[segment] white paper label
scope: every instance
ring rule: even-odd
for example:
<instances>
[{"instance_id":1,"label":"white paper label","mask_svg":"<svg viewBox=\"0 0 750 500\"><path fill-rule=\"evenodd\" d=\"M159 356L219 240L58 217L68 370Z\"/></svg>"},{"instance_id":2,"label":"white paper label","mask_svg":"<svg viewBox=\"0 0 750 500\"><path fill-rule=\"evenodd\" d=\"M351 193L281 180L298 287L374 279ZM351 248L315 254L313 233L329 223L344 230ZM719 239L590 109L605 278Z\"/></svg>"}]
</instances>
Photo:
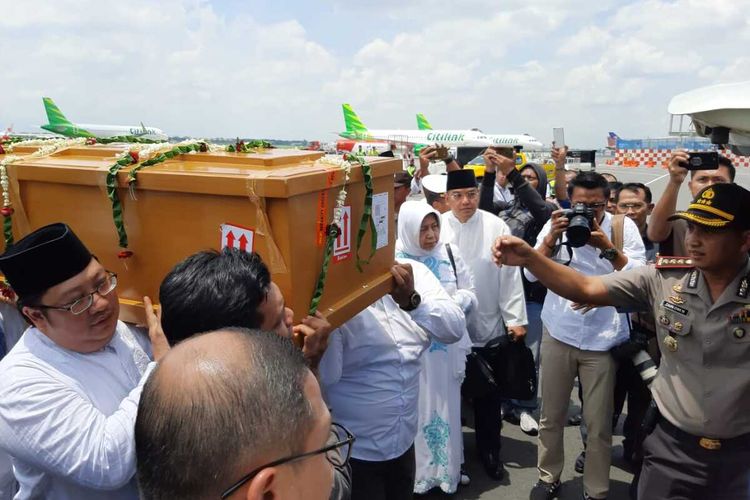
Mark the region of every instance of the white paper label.
<instances>
[{"instance_id":1,"label":"white paper label","mask_svg":"<svg viewBox=\"0 0 750 500\"><path fill-rule=\"evenodd\" d=\"M342 206L341 233L334 242L333 251L333 262L339 262L348 258L351 256L352 245L351 238L351 206Z\"/></svg>"},{"instance_id":2,"label":"white paper label","mask_svg":"<svg viewBox=\"0 0 750 500\"><path fill-rule=\"evenodd\" d=\"M227 247L239 249L240 250L249 253L253 252L254 246L254 230L232 224L221 224L221 243L220 247L222 250Z\"/></svg>"},{"instance_id":3,"label":"white paper label","mask_svg":"<svg viewBox=\"0 0 750 500\"><path fill-rule=\"evenodd\" d=\"M382 248L388 245L388 233L390 225L388 210L389 203L388 196L388 192L384 192L373 195L372 204L372 214L377 232L376 249Z\"/></svg>"}]
</instances>

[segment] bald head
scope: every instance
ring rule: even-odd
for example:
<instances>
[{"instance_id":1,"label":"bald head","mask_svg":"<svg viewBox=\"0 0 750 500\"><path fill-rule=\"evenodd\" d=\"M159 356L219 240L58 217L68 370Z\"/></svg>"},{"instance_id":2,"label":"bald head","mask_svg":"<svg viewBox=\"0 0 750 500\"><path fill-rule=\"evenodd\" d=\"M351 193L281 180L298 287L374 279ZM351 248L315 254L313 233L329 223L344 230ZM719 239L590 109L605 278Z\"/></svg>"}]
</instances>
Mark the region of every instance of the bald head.
<instances>
[{"instance_id":1,"label":"bald head","mask_svg":"<svg viewBox=\"0 0 750 500\"><path fill-rule=\"evenodd\" d=\"M175 498L214 498L246 472L248 467L274 453L294 453L302 448L313 417L310 404L304 393L305 382L310 373L300 352L289 340L272 333L239 329L226 329L193 337L175 346L154 371L144 387L140 402L136 424L136 446L139 484L145 499Z\"/></svg>"},{"instance_id":2,"label":"bald head","mask_svg":"<svg viewBox=\"0 0 750 500\"><path fill-rule=\"evenodd\" d=\"M182 343L171 349L151 378L156 386L170 387L163 397L181 398L184 402L195 399L199 388L208 388L213 385L225 386L227 381L238 376L255 377L257 368L248 362L252 357L252 347L257 339L248 339L248 335L253 335L252 331L240 331L228 329L197 336Z\"/></svg>"}]
</instances>

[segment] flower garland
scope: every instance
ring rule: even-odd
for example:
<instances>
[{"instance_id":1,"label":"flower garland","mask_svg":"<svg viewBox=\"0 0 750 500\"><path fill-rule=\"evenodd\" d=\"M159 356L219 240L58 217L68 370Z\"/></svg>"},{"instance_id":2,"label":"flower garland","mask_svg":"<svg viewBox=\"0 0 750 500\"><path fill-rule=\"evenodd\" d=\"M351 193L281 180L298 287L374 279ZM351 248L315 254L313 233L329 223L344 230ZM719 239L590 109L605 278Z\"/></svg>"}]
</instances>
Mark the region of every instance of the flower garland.
<instances>
[{"instance_id":1,"label":"flower garland","mask_svg":"<svg viewBox=\"0 0 750 500\"><path fill-rule=\"evenodd\" d=\"M198 152L206 152L209 148L207 142L197 141L185 141L175 145L169 144L164 144L157 148L144 148L143 152L146 152L148 156L141 156L141 163L130 171L128 175L128 181L131 192L134 195L138 172L143 169L163 162L176 156L183 154L194 154ZM150 158L148 158L153 155L157 155Z\"/></svg>"},{"instance_id":2,"label":"flower garland","mask_svg":"<svg viewBox=\"0 0 750 500\"><path fill-rule=\"evenodd\" d=\"M184 142L176 145L165 143L147 143L135 144L128 150L118 155L115 162L109 168L105 181L107 194L112 206L113 221L118 235L118 244L122 249L118 254L118 258L125 259L130 258L134 253L128 249L128 238L124 223L122 204L117 189L117 174L124 166L137 165L128 172L129 191L132 198L136 200L135 187L137 180L137 174L141 169L161 163L178 155L208 150L208 145L204 142Z\"/></svg>"},{"instance_id":3,"label":"flower garland","mask_svg":"<svg viewBox=\"0 0 750 500\"><path fill-rule=\"evenodd\" d=\"M308 313L310 315L314 315L318 308L324 289L328 270L335 240L341 234L341 222L343 215L343 208L347 195L347 189L353 164L340 156L326 155L315 162L314 166L319 166L324 165L337 167L343 171L344 181L337 197L335 206L331 222L326 229L326 235L327 235L322 266L316 284Z\"/></svg>"},{"instance_id":4,"label":"flower garland","mask_svg":"<svg viewBox=\"0 0 750 500\"><path fill-rule=\"evenodd\" d=\"M122 153L116 157L116 161L109 167L106 181L107 195L112 205L113 220L118 236L118 244L122 250L118 254L118 258L125 259L130 258L134 253L128 249L128 238L124 223L122 204L117 191L117 174L124 166L137 165L128 172L128 187L131 198L136 199L136 190L137 176L139 171L183 154L194 154L200 152L214 152L218 151L250 153L256 152L260 149L273 147L269 142L260 140L253 140L246 143L240 140L234 145L221 146L201 141L186 141L175 144L164 142L159 143L151 140L126 136L117 138L97 139L88 139L87 144L119 142L129 142L134 143L129 150Z\"/></svg>"},{"instance_id":5,"label":"flower garland","mask_svg":"<svg viewBox=\"0 0 750 500\"><path fill-rule=\"evenodd\" d=\"M274 148L270 142L262 140L251 140L247 143L246 143L238 138L235 145L228 145L223 149L228 152L254 153L261 149L267 149Z\"/></svg>"},{"instance_id":6,"label":"flower garland","mask_svg":"<svg viewBox=\"0 0 750 500\"><path fill-rule=\"evenodd\" d=\"M343 206L346 199L347 193L346 189L350 179L352 163L339 156L333 155L327 155L322 157L315 162L314 166L323 165L335 166L341 169L344 173L344 182L341 189L338 194L333 214L332 224L340 227L340 223L343 215Z\"/></svg>"},{"instance_id":7,"label":"flower garland","mask_svg":"<svg viewBox=\"0 0 750 500\"><path fill-rule=\"evenodd\" d=\"M14 243L14 239L12 229L12 216L14 212L10 198L9 188L10 186L7 171L7 166L24 158L21 156L11 154L17 146L32 147L40 146L37 150L26 157L24 159L32 159L50 155L62 149L73 146L84 144L85 138L76 138L74 139L34 139L30 140L13 142L0 145L0 154L8 155L0 161L0 187L2 187L3 206L0 213L3 217L3 231L6 248Z\"/></svg>"},{"instance_id":8,"label":"flower garland","mask_svg":"<svg viewBox=\"0 0 750 500\"><path fill-rule=\"evenodd\" d=\"M97 143L102 144L120 143L143 144L164 144L166 141L151 139L129 135L125 135L121 136L115 136L103 138L104 137L90 137L86 139L86 144L92 145Z\"/></svg>"}]
</instances>

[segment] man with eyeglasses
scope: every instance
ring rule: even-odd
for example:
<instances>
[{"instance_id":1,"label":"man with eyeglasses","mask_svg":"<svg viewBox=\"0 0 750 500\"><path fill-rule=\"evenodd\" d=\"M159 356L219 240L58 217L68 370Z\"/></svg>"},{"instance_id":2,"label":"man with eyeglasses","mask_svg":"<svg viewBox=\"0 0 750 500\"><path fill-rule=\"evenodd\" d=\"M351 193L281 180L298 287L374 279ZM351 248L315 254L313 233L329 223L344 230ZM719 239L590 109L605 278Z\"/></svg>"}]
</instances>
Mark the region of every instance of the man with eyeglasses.
<instances>
[{"instance_id":1,"label":"man with eyeglasses","mask_svg":"<svg viewBox=\"0 0 750 500\"><path fill-rule=\"evenodd\" d=\"M587 429L584 479L584 498L606 498L609 488L613 402L616 364L608 350L629 338L627 318L612 307L605 307L588 310L585 305L576 304L549 290L541 312L544 329L541 351L541 394L542 402L539 437L538 467L540 478L531 493L531 500L551 499L558 493L564 461L563 434L574 380L577 374L583 392L583 413ZM556 211L538 235L536 248L541 254L567 262L571 268L587 275L601 275L645 265L644 247L635 223L628 218L624 219L622 251L612 243L612 215L605 211L610 194L607 180L600 174L584 170L568 184L568 197L574 207L580 203L594 212L588 244L577 248L567 245L568 220L561 211ZM526 269L526 277L533 282L538 279Z\"/></svg>"},{"instance_id":2,"label":"man with eyeglasses","mask_svg":"<svg viewBox=\"0 0 750 500\"><path fill-rule=\"evenodd\" d=\"M635 474L630 489L631 498L635 498L642 460L642 446L643 434L640 429L651 400L651 393L631 358L625 357L619 359L614 392L614 405L613 428L618 421L627 398L628 410L623 426L623 458L633 466ZM659 246L648 238L647 231L648 226L647 219L654 207L651 190L647 185L640 183L626 183L615 194L616 213L630 218L637 226L644 243L647 263L656 262ZM647 339L653 339L656 335L655 317L647 312L634 312L630 314L631 339L636 340L643 346L649 345ZM649 348L655 357L657 349ZM658 358L653 360L658 364ZM649 344L653 347L653 341Z\"/></svg>"},{"instance_id":3,"label":"man with eyeglasses","mask_svg":"<svg viewBox=\"0 0 750 500\"><path fill-rule=\"evenodd\" d=\"M150 332L151 342L143 333L118 321L117 276L102 266L66 224L58 223L38 229L8 248L0 258L0 268L18 298L17 306L32 325L0 364L0 446L12 456L15 474L20 488L14 498L83 499L136 499L134 424L142 385L155 364L169 347L156 330Z\"/></svg>"},{"instance_id":4,"label":"man with eyeglasses","mask_svg":"<svg viewBox=\"0 0 750 500\"><path fill-rule=\"evenodd\" d=\"M622 214L631 219L637 226L643 240L646 253L646 258L647 262L654 262L659 251L659 244L648 239L648 218L651 214L654 208L654 204L652 201L652 193L649 187L642 183L624 183L615 194L616 214Z\"/></svg>"},{"instance_id":5,"label":"man with eyeglasses","mask_svg":"<svg viewBox=\"0 0 750 500\"><path fill-rule=\"evenodd\" d=\"M734 183L736 171L731 161L723 155L719 155L718 162L718 168L714 170L690 170L686 168L690 153L684 150L677 150L672 153L668 166L669 180L665 189L653 210L648 231L649 238L653 241L660 243L660 251L662 255L677 256L687 256L688 252L685 241L687 233L687 223L682 219L670 220L671 216L676 210L678 196L681 186L689 175L688 187L693 198L704 188L715 184L726 183Z\"/></svg>"},{"instance_id":6,"label":"man with eyeglasses","mask_svg":"<svg viewBox=\"0 0 750 500\"><path fill-rule=\"evenodd\" d=\"M498 268L492 261L489 249L496 237L511 234L508 225L495 215L479 209L479 191L473 170L450 170L447 179L447 201L451 211L442 214L441 240L457 246L474 275L478 306L467 328L475 349L482 349L490 342L505 334L520 342L526 334L527 316L522 279L518 268ZM489 477L498 480L503 478L505 471L500 456L500 434L502 426L501 411L502 398L497 394L493 393L485 397L474 398L476 441L479 457Z\"/></svg>"},{"instance_id":7,"label":"man with eyeglasses","mask_svg":"<svg viewBox=\"0 0 750 500\"><path fill-rule=\"evenodd\" d=\"M255 500L270 498L281 500L327 500L332 491L334 469L346 466L355 438L344 427L331 423L331 416L322 398L320 388L299 349L286 339L274 333L238 328L229 328L194 336L174 347L154 371L144 387L135 428L139 486L143 500L220 498ZM333 443L329 439L331 433L338 437Z\"/></svg>"}]
</instances>

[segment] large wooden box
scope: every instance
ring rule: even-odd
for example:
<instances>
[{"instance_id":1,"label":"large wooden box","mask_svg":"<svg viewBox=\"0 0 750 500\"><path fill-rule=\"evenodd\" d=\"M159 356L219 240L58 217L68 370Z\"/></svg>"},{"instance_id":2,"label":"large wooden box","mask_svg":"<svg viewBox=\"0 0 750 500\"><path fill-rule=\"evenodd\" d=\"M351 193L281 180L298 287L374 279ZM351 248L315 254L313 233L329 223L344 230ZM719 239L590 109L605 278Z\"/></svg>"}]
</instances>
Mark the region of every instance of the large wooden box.
<instances>
[{"instance_id":1,"label":"large wooden box","mask_svg":"<svg viewBox=\"0 0 750 500\"><path fill-rule=\"evenodd\" d=\"M107 269L118 273L122 320L133 322L143 322L143 295L158 299L158 287L170 268L189 255L202 250L221 248L231 230L235 242L241 235L231 227L248 228L254 231L252 248L266 261L297 321L306 316L325 254L320 235L322 219L328 225L345 173L337 166L315 163L322 153L291 150L268 150L257 153L188 153L139 171L134 198L127 187L127 175L131 167L124 167L118 175L119 191L132 257L119 259L118 239L106 190L106 172L127 146L95 146L72 147L45 157L22 160L8 167L14 206L13 226L16 239L45 224L61 221L69 224ZM381 233L374 257L360 272L356 268L356 236L364 208L365 187L361 168L355 163L347 189L345 227L332 258L319 310L335 325L339 325L389 291L391 284L389 269L394 259L393 174L401 168L400 160L371 158L374 193L373 216ZM369 229L361 245L360 256L367 259L372 245ZM222 239L222 226L228 227Z\"/></svg>"}]
</instances>

